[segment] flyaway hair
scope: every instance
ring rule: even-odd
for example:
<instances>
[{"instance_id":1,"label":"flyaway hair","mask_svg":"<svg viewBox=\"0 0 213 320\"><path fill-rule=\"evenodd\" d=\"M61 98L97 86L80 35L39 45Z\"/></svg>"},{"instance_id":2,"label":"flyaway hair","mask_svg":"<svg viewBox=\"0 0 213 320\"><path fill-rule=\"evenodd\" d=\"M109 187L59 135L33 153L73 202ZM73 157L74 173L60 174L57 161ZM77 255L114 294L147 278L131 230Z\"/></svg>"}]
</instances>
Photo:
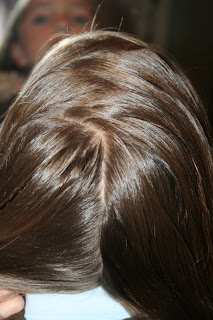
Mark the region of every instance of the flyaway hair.
<instances>
[{"instance_id":1,"label":"flyaway hair","mask_svg":"<svg viewBox=\"0 0 213 320\"><path fill-rule=\"evenodd\" d=\"M65 39L48 53L35 68L19 96L9 111L0 131L0 287L15 290L22 293L69 292L80 292L101 286L132 314L133 319L160 320L209 320L213 318L213 226L212 220L213 198L213 180L212 141L207 118L200 100L182 71L168 58L152 49L142 41L121 33L97 31Z\"/></svg>"}]
</instances>

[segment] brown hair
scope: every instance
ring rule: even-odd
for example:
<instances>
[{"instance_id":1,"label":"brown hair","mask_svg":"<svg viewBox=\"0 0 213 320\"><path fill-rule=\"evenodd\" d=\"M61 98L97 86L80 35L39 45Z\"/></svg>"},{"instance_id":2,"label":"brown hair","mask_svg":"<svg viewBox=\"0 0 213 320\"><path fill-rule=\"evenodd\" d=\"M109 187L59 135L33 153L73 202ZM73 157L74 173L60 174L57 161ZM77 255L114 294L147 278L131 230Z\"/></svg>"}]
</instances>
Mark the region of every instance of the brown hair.
<instances>
[{"instance_id":1,"label":"brown hair","mask_svg":"<svg viewBox=\"0 0 213 320\"><path fill-rule=\"evenodd\" d=\"M0 131L0 287L10 288L23 293L56 291L61 292L73 292L87 290L100 285L113 297L122 303L136 319L161 319L165 320L186 319L213 319L213 278L212 231L213 173L210 131L205 113L200 101L186 77L170 59L154 51L143 42L121 33L99 31L65 39L45 56L35 69L7 116Z\"/></svg>"}]
</instances>

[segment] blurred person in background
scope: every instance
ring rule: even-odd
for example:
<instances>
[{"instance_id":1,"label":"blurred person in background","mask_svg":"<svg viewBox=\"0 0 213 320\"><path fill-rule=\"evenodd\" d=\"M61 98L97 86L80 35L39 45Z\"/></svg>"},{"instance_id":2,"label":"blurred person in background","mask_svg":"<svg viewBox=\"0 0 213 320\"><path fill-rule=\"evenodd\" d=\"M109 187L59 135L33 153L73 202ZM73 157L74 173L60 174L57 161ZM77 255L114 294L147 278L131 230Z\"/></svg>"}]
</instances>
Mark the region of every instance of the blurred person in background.
<instances>
[{"instance_id":1,"label":"blurred person in background","mask_svg":"<svg viewBox=\"0 0 213 320\"><path fill-rule=\"evenodd\" d=\"M89 30L93 21L94 13L94 8L92 0L17 0L16 4L10 17L8 26L4 36L0 51L0 117L4 114L15 97L17 93L21 88L25 78L35 64L51 46L58 42L67 34L78 34Z\"/></svg>"}]
</instances>

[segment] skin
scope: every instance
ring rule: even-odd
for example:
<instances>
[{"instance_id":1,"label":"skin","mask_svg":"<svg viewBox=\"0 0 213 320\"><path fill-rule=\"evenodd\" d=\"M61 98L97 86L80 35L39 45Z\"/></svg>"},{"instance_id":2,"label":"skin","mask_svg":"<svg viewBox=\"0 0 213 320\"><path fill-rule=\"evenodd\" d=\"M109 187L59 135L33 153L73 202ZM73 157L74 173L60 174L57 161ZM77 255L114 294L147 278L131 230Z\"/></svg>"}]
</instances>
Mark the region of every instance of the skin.
<instances>
[{"instance_id":1,"label":"skin","mask_svg":"<svg viewBox=\"0 0 213 320\"><path fill-rule=\"evenodd\" d=\"M10 291L6 290L0 290L0 320L6 319L18 313L24 309L24 298L19 295Z\"/></svg>"},{"instance_id":2,"label":"skin","mask_svg":"<svg viewBox=\"0 0 213 320\"><path fill-rule=\"evenodd\" d=\"M17 33L17 41L14 41L11 45L11 54L12 58L21 69L30 71L50 47L63 38L67 33L78 34L90 30L91 24L94 14L90 0L31 0L28 5L23 14L20 21ZM13 100L15 94L21 89L24 79L19 73L13 72L0 72L0 100L4 105L5 101Z\"/></svg>"},{"instance_id":3,"label":"skin","mask_svg":"<svg viewBox=\"0 0 213 320\"><path fill-rule=\"evenodd\" d=\"M87 31L90 29L91 22L93 18L93 13L90 0L32 0L26 9L23 15L19 26L18 35L19 41L14 42L11 47L11 53L13 58L20 67L32 68L35 64L52 45L61 40L62 36L68 33L78 34L82 32ZM51 41L47 42L51 37Z\"/></svg>"}]
</instances>

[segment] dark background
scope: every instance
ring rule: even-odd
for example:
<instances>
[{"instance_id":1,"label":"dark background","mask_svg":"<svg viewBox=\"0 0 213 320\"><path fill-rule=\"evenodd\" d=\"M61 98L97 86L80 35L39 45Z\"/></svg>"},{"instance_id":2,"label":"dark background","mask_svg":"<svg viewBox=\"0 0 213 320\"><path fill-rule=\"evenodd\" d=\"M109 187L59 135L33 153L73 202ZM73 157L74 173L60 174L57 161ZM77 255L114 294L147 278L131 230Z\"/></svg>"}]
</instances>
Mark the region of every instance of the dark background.
<instances>
[{"instance_id":1,"label":"dark background","mask_svg":"<svg viewBox=\"0 0 213 320\"><path fill-rule=\"evenodd\" d=\"M166 51L179 63L190 78L200 95L208 112L211 123L213 126L213 30L213 0L117 0L105 0L102 4L98 16L103 23L103 27L114 27L118 29L121 23L121 31L133 33L142 39L159 47Z\"/></svg>"}]
</instances>

